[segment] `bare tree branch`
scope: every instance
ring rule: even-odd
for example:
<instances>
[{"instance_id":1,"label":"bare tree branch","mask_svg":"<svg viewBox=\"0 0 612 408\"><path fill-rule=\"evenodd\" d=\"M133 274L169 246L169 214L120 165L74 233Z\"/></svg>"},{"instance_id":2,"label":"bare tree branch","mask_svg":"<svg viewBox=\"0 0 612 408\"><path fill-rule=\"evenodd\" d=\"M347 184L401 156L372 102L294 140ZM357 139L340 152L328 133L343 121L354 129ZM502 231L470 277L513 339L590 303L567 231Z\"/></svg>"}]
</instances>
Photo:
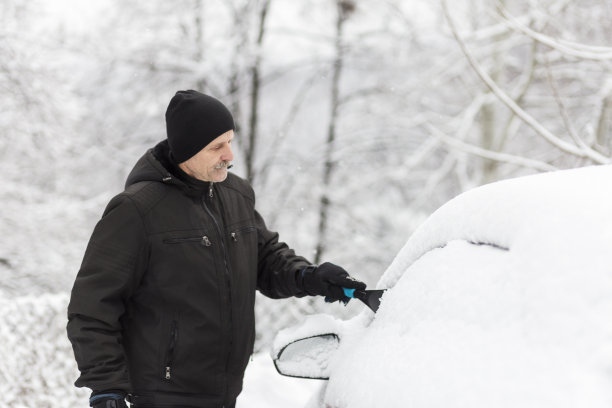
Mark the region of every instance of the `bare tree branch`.
<instances>
[{"instance_id":1,"label":"bare tree branch","mask_svg":"<svg viewBox=\"0 0 612 408\"><path fill-rule=\"evenodd\" d=\"M381 86L373 86L367 88L359 89L353 92L348 93L339 99L339 104L344 105L354 100L369 96L376 95L381 95L388 91Z\"/></svg>"},{"instance_id":2,"label":"bare tree branch","mask_svg":"<svg viewBox=\"0 0 612 408\"><path fill-rule=\"evenodd\" d=\"M459 35L449 12L446 0L441 0L443 11L449 24L452 33L470 64L479 77L498 98L503 103L517 115L522 120L531 127L542 137L552 145L564 152L575 156L589 158L593 163L602 164L610 163L611 159L589 148L579 148L557 137L534 118L517 105L490 77L480 66L474 58Z\"/></svg>"},{"instance_id":3,"label":"bare tree branch","mask_svg":"<svg viewBox=\"0 0 612 408\"><path fill-rule=\"evenodd\" d=\"M536 41L532 41L532 45L530 49L530 62L529 71L523 76L523 80L517 85L517 89L516 96L513 98L518 106L521 105L526 95L534 80L535 71L537 64L536 51L538 43ZM495 147L495 150L502 151L511 134L518 128L517 124L519 123L516 115L511 112L511 114L507 120L505 126L503 126L503 131Z\"/></svg>"},{"instance_id":4,"label":"bare tree branch","mask_svg":"<svg viewBox=\"0 0 612 408\"><path fill-rule=\"evenodd\" d=\"M553 92L554 97L559 109L560 114L563 120L564 125L566 129L578 147L587 149L588 147L584 142L578 135L572 125L566 108L561 98L557 87L554 81L550 67L549 61L547 60L546 68L547 76L550 85Z\"/></svg>"},{"instance_id":5,"label":"bare tree branch","mask_svg":"<svg viewBox=\"0 0 612 408\"><path fill-rule=\"evenodd\" d=\"M612 128L612 81L603 89L603 94L604 96L601 104L601 108L597 122L597 127L595 131L595 139L597 144L602 148L609 152L611 146L610 139L612 136L608 129Z\"/></svg>"},{"instance_id":6,"label":"bare tree branch","mask_svg":"<svg viewBox=\"0 0 612 408\"><path fill-rule=\"evenodd\" d=\"M497 9L509 27L524 34L538 42L554 49L564 54L582 59L594 60L601 61L612 60L612 48L606 47L592 46L584 44L566 41L553 38L537 32L524 25L508 13L508 12L501 4L497 3Z\"/></svg>"},{"instance_id":7,"label":"bare tree branch","mask_svg":"<svg viewBox=\"0 0 612 408\"><path fill-rule=\"evenodd\" d=\"M489 95L480 94L473 98L473 99L469 106L464 110L462 117L461 122L457 130L457 139L461 140L465 140L478 114L482 109L483 106L486 105L487 101Z\"/></svg>"},{"instance_id":8,"label":"bare tree branch","mask_svg":"<svg viewBox=\"0 0 612 408\"><path fill-rule=\"evenodd\" d=\"M533 169L540 171L551 171L558 170L556 167L544 162L504 153L490 151L461 141L459 139L448 136L436 128L432 125L428 125L428 129L438 138L443 142L455 148L457 148L467 153L487 159Z\"/></svg>"},{"instance_id":9,"label":"bare tree branch","mask_svg":"<svg viewBox=\"0 0 612 408\"><path fill-rule=\"evenodd\" d=\"M464 41L481 41L496 37L507 32L510 28L507 23L503 22L479 29L471 33L465 35ZM543 20L541 11L533 7L530 7L528 12L523 15L514 18L516 21L524 25L528 25L535 24ZM574 0L562 0L549 6L547 9L549 15L554 15L560 12L568 6Z\"/></svg>"},{"instance_id":10,"label":"bare tree branch","mask_svg":"<svg viewBox=\"0 0 612 408\"><path fill-rule=\"evenodd\" d=\"M262 187L267 184L269 172L281 151L281 147L289 134L292 126L299 113L308 93L312 90L313 85L320 75L320 71L315 71L310 77L306 79L296 93L287 114L285 118L275 133L271 146L276 146L276 149L268 149L268 155L263 161L263 165L259 171L260 183Z\"/></svg>"},{"instance_id":11,"label":"bare tree branch","mask_svg":"<svg viewBox=\"0 0 612 408\"><path fill-rule=\"evenodd\" d=\"M456 165L457 159L454 155L447 155L441 164L427 179L424 186L419 191L419 195L415 198L411 204L412 208L421 208L424 204L426 202L430 200L432 195L443 180L445 180Z\"/></svg>"}]
</instances>

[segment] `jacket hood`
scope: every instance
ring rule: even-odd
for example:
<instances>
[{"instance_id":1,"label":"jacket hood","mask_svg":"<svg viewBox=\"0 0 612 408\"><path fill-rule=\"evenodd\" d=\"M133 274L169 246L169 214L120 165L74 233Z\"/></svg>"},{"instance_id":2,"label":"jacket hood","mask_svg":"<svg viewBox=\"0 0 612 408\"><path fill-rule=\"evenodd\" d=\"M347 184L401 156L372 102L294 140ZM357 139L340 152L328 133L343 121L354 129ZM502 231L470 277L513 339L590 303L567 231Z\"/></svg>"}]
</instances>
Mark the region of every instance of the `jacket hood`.
<instances>
[{"instance_id":1,"label":"jacket hood","mask_svg":"<svg viewBox=\"0 0 612 408\"><path fill-rule=\"evenodd\" d=\"M182 182L171 173L172 165L169 158L169 147L166 139L155 146L155 147L148 150L137 162L126 179L125 188L142 181L154 181L166 183L170 182L179 183Z\"/></svg>"}]
</instances>

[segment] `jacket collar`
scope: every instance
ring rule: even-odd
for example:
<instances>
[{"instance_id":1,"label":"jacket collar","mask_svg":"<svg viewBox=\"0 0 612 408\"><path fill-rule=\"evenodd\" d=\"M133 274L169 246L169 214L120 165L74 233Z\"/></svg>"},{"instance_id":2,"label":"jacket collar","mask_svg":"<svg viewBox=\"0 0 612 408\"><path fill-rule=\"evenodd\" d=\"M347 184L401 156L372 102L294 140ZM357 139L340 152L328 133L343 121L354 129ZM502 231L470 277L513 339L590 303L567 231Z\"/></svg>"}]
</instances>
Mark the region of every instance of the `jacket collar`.
<instances>
[{"instance_id":1,"label":"jacket collar","mask_svg":"<svg viewBox=\"0 0 612 408\"><path fill-rule=\"evenodd\" d=\"M183 190L186 195L200 197L205 193L212 190L212 183L202 181L194 178L187 174L172 160L167 139L163 140L154 147L148 150L138 161L128 176L125 185L126 188L131 185L143 181L154 181L175 186Z\"/></svg>"}]
</instances>

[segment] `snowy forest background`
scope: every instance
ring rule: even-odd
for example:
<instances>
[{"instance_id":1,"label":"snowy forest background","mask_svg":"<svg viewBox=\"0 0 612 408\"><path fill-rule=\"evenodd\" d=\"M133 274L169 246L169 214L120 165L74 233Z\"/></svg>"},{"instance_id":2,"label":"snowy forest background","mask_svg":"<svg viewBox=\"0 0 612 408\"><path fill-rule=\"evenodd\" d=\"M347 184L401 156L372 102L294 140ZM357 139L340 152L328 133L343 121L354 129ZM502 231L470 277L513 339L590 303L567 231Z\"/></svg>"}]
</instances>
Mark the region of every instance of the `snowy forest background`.
<instances>
[{"instance_id":1,"label":"snowy forest background","mask_svg":"<svg viewBox=\"0 0 612 408\"><path fill-rule=\"evenodd\" d=\"M462 191L492 181L531 173L612 162L612 3L606 0L453 0L180 0L176 1L64 0L0 0L0 169L2 173L0 225L0 375L1 406L46 407L59 400L83 404L85 396L72 388L76 370L64 331L66 302L88 239L108 200L122 190L125 178L139 156L165 137L164 110L176 89L196 89L220 98L233 111L237 126L235 172L250 179L258 196L258 208L271 228L280 232L281 238L313 262L334 261L372 286L419 223L436 208ZM319 299L272 301L258 298L258 350L265 350L276 331L311 313L323 311L347 317L359 308L326 305Z\"/></svg>"}]
</instances>

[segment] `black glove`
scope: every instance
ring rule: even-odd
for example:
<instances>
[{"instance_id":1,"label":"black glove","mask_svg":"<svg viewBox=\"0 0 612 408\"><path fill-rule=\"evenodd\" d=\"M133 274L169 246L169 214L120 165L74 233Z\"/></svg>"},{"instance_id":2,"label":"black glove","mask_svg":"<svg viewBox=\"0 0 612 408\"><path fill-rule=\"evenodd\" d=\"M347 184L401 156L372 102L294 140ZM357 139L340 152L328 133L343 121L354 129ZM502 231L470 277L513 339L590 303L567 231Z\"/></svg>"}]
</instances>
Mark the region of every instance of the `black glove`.
<instances>
[{"instance_id":1,"label":"black glove","mask_svg":"<svg viewBox=\"0 0 612 408\"><path fill-rule=\"evenodd\" d=\"M128 408L125 399L125 395L123 392L111 391L104 391L102 392L94 392L91 397L89 401L91 407L96 408Z\"/></svg>"},{"instance_id":2,"label":"black glove","mask_svg":"<svg viewBox=\"0 0 612 408\"><path fill-rule=\"evenodd\" d=\"M344 293L342 288L362 290L366 288L366 284L352 277L341 267L331 263L326 262L318 266L308 266L301 271L298 280L302 289L310 295L318 295L325 296L327 302L342 301L346 304L350 299Z\"/></svg>"}]
</instances>

